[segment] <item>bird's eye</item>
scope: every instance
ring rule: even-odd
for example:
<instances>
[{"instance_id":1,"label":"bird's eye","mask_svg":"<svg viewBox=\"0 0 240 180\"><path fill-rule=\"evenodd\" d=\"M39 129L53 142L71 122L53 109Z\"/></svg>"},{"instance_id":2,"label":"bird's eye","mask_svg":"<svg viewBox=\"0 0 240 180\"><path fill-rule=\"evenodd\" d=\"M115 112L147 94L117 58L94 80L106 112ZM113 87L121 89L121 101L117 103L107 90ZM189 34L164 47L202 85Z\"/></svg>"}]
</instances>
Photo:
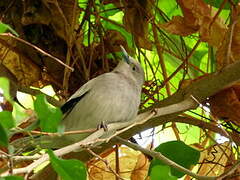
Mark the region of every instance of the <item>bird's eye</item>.
<instances>
[{"instance_id":1,"label":"bird's eye","mask_svg":"<svg viewBox=\"0 0 240 180\"><path fill-rule=\"evenodd\" d=\"M132 69L134 72L136 70L136 66L133 66Z\"/></svg>"}]
</instances>

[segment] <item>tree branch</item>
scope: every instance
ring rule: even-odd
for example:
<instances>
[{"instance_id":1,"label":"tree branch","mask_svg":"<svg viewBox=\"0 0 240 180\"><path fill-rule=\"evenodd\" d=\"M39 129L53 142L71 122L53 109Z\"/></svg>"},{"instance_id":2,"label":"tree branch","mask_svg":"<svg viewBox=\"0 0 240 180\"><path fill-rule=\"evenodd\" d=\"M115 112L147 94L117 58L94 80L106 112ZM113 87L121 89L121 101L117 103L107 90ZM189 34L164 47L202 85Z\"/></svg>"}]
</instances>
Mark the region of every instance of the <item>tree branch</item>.
<instances>
[{"instance_id":1,"label":"tree branch","mask_svg":"<svg viewBox=\"0 0 240 180\"><path fill-rule=\"evenodd\" d=\"M29 87L25 87L19 86L18 89L18 91L22 92L35 96L39 94L44 94L44 93L39 90L30 88ZM59 107L63 104L63 102L59 101L54 98L50 96L45 94L45 95L47 99L48 102L53 105Z\"/></svg>"}]
</instances>

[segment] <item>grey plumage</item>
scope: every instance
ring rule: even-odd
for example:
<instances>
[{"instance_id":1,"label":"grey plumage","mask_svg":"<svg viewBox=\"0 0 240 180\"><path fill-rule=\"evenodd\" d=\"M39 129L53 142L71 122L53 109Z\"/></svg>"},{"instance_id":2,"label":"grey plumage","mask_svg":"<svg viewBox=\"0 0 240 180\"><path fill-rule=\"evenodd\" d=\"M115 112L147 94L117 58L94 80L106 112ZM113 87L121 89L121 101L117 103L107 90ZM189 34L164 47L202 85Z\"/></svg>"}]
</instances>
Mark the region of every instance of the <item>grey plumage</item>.
<instances>
[{"instance_id":1,"label":"grey plumage","mask_svg":"<svg viewBox=\"0 0 240 180\"><path fill-rule=\"evenodd\" d=\"M116 68L112 71L108 73L105 73L89 81L77 90L69 99L61 109L65 114L61 124L65 127L65 131L71 131L95 128L103 122L106 124L117 122L130 121L137 115L139 105L142 86L144 82L144 72L140 64L131 57L127 55L124 49L124 61L120 61ZM42 147L58 148L79 141L90 134L76 134L57 137L42 136L40 139Z\"/></svg>"}]
</instances>

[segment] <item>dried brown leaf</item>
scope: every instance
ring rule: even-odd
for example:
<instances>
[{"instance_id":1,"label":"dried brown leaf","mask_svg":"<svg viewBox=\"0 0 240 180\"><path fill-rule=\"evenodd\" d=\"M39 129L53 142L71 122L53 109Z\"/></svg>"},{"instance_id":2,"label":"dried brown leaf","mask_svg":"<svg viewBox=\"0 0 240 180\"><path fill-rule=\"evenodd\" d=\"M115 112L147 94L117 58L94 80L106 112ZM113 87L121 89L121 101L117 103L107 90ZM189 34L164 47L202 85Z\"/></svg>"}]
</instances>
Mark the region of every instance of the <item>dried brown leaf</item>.
<instances>
[{"instance_id":1,"label":"dried brown leaf","mask_svg":"<svg viewBox=\"0 0 240 180\"><path fill-rule=\"evenodd\" d=\"M138 159L135 167L131 175L131 180L144 180L147 176L150 163L148 158L143 154L142 153L138 155Z\"/></svg>"},{"instance_id":2,"label":"dried brown leaf","mask_svg":"<svg viewBox=\"0 0 240 180\"><path fill-rule=\"evenodd\" d=\"M240 56L239 51L240 53L240 19L239 21L240 13L240 5L237 6L237 7L233 9L232 18L233 23L229 25L231 26L230 27L224 37L224 40L220 47L218 49L216 54L217 64L217 69L221 69L227 65L239 60Z\"/></svg>"},{"instance_id":3,"label":"dried brown leaf","mask_svg":"<svg viewBox=\"0 0 240 180\"><path fill-rule=\"evenodd\" d=\"M209 98L211 112L213 116L217 117L217 118L225 120L226 122L230 121L238 125L240 125L240 111L239 113L240 105L240 84L236 84L231 87L221 91L214 95Z\"/></svg>"},{"instance_id":4,"label":"dried brown leaf","mask_svg":"<svg viewBox=\"0 0 240 180\"><path fill-rule=\"evenodd\" d=\"M41 79L41 73L39 67L35 64L27 57L22 54L15 48L17 42L10 37L1 37L0 46L0 55L1 59L0 63L1 63L16 77L19 84L19 85L24 86L28 86L32 85Z\"/></svg>"},{"instance_id":5,"label":"dried brown leaf","mask_svg":"<svg viewBox=\"0 0 240 180\"><path fill-rule=\"evenodd\" d=\"M174 16L172 20L167 23L163 24L159 24L159 27L169 32L170 33L183 36L187 36L192 34L196 32L197 32L198 28L199 27L190 26L185 22L185 18L184 18L180 16Z\"/></svg>"},{"instance_id":6,"label":"dried brown leaf","mask_svg":"<svg viewBox=\"0 0 240 180\"><path fill-rule=\"evenodd\" d=\"M228 142L224 142L226 143L216 145L209 148L201 152L200 161L202 164L198 173L200 175L207 176L205 175L212 176L217 176L225 172L225 167L227 164L228 160L232 153L231 146L232 145Z\"/></svg>"},{"instance_id":7,"label":"dried brown leaf","mask_svg":"<svg viewBox=\"0 0 240 180\"><path fill-rule=\"evenodd\" d=\"M226 32L227 28L226 26L218 16L215 20L214 17L212 8L208 5L202 0L178 0L178 4L179 4L182 10L184 15L183 17L178 17L180 16L175 17L169 22L165 24L161 24L160 27L161 27L167 31L174 34L185 36L189 35L198 31L200 35L200 39L205 42L207 42L211 45L216 47L220 47L219 46L223 40L225 32Z\"/></svg>"},{"instance_id":8,"label":"dried brown leaf","mask_svg":"<svg viewBox=\"0 0 240 180\"><path fill-rule=\"evenodd\" d=\"M23 2L24 10L21 20L22 24L26 25L37 24L51 25L58 36L62 38L67 42L72 35L71 28L72 26L72 31L78 24L78 18L80 11L78 4L74 1L58 0L60 1L43 0L35 1L27 0Z\"/></svg>"},{"instance_id":9,"label":"dried brown leaf","mask_svg":"<svg viewBox=\"0 0 240 180\"><path fill-rule=\"evenodd\" d=\"M148 37L149 34L148 29L149 22L148 21L148 17L151 13L151 1L145 0L141 1L126 1L124 5L125 5L125 13L123 18L123 22L125 26L126 30L133 34L135 41L138 46L139 47L151 50L152 46L152 45Z\"/></svg>"},{"instance_id":10,"label":"dried brown leaf","mask_svg":"<svg viewBox=\"0 0 240 180\"><path fill-rule=\"evenodd\" d=\"M120 147L119 150L119 159L120 169L120 173L119 175L123 178L130 179L132 172L135 168L139 158L139 155L140 153L131 149L127 147ZM99 161L96 162L88 165L89 177L89 179L96 180L94 179L103 180L107 179L110 180L115 180L115 176L108 168L105 164L105 163L99 160ZM115 152L111 152L106 158L103 159L107 160L109 166L114 170L116 170L115 159Z\"/></svg>"}]
</instances>

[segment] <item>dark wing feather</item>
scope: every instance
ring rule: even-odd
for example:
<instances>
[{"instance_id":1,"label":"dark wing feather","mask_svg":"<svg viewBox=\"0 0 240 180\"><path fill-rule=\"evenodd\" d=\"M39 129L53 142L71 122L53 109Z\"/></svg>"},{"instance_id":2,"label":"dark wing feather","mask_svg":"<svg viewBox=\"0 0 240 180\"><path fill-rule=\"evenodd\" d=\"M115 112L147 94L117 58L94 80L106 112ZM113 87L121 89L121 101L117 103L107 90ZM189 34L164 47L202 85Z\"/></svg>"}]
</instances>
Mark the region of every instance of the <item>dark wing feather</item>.
<instances>
[{"instance_id":1,"label":"dark wing feather","mask_svg":"<svg viewBox=\"0 0 240 180\"><path fill-rule=\"evenodd\" d=\"M75 98L73 98L66 102L61 108L61 110L63 113L64 114L68 112L68 113L71 112L71 111L78 102L90 91L86 91L85 93L80 96L79 96Z\"/></svg>"}]
</instances>

